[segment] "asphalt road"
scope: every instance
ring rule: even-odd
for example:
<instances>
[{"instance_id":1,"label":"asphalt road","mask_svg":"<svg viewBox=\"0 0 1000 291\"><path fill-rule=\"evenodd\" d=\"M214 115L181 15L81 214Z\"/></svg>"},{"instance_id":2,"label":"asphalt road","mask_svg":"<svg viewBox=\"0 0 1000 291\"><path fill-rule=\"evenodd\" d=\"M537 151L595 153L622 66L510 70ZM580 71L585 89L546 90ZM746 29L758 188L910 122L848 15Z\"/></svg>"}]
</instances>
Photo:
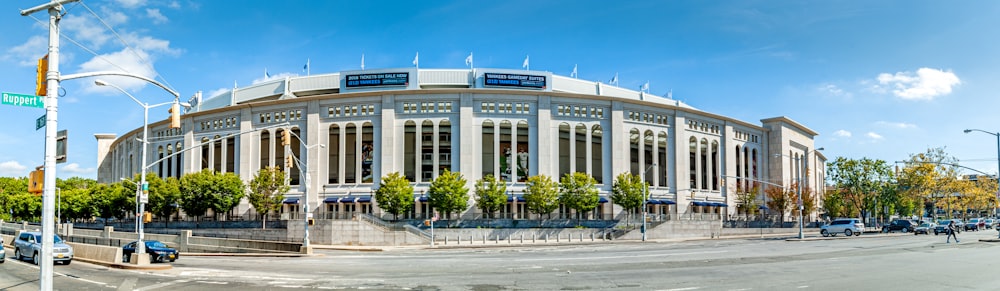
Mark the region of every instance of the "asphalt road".
<instances>
[{"instance_id":1,"label":"asphalt road","mask_svg":"<svg viewBox=\"0 0 1000 291\"><path fill-rule=\"evenodd\" d=\"M659 241L567 246L491 247L448 249L405 248L378 252L318 250L315 256L295 258L251 257L206 257L182 256L171 270L157 271L117 270L81 262L55 267L54 285L57 290L287 290L308 289L513 290L765 290L994 290L1000 286L1000 279L992 274L1000 258L1000 243L979 242L980 238L997 238L996 230L960 233L961 243L946 244L944 235L867 235L860 237L792 241L756 238L670 242ZM38 269L34 265L10 259L0 266L0 290L38 290Z\"/></svg>"}]
</instances>

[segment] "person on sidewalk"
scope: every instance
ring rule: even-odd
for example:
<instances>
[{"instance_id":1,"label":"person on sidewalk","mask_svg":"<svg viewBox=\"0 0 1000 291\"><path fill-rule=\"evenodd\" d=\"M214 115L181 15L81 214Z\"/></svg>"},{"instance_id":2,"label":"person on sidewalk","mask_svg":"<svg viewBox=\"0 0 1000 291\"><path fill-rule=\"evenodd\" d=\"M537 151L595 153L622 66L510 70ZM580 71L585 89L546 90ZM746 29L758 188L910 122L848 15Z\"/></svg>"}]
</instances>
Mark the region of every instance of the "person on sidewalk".
<instances>
[{"instance_id":1,"label":"person on sidewalk","mask_svg":"<svg viewBox=\"0 0 1000 291\"><path fill-rule=\"evenodd\" d=\"M956 234L958 225L956 227L954 220L950 221L948 226L946 243L950 243L950 238L954 237L956 241L956 243L959 243L959 241Z\"/></svg>"}]
</instances>

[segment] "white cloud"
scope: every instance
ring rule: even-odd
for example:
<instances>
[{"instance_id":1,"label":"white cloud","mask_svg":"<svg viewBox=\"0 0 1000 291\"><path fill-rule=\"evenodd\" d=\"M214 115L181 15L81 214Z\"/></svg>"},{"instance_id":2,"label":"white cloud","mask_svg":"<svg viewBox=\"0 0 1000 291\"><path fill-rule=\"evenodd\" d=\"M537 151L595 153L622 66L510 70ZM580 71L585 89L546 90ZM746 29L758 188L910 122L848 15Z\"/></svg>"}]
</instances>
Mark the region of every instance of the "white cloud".
<instances>
[{"instance_id":1,"label":"white cloud","mask_svg":"<svg viewBox=\"0 0 1000 291\"><path fill-rule=\"evenodd\" d=\"M213 90L206 94L203 94L202 99L205 100L228 92L233 89L231 88L218 88L220 89Z\"/></svg>"},{"instance_id":2,"label":"white cloud","mask_svg":"<svg viewBox=\"0 0 1000 291\"><path fill-rule=\"evenodd\" d=\"M827 96L845 98L852 98L853 94L845 91L837 86L833 84L825 84L818 87L817 90L823 94Z\"/></svg>"},{"instance_id":3,"label":"white cloud","mask_svg":"<svg viewBox=\"0 0 1000 291\"><path fill-rule=\"evenodd\" d=\"M841 129L834 132L833 135L837 136L838 137L851 137L852 135L852 133L848 131L844 130Z\"/></svg>"},{"instance_id":4,"label":"white cloud","mask_svg":"<svg viewBox=\"0 0 1000 291\"><path fill-rule=\"evenodd\" d=\"M880 88L875 88L876 92L880 89L885 90L889 89L880 86L886 86L891 87L892 93L898 97L907 100L931 100L935 97L950 94L955 86L961 84L961 80L951 71L944 71L928 68L919 68L915 74L911 72L898 72L894 74L884 73L880 74L877 78Z\"/></svg>"},{"instance_id":5,"label":"white cloud","mask_svg":"<svg viewBox=\"0 0 1000 291\"><path fill-rule=\"evenodd\" d=\"M263 76L260 78L256 79L252 81L252 84L256 84L275 80L283 79L286 77L293 77L298 76L298 74L287 72L282 72L284 73L272 74L268 74L271 76L267 77Z\"/></svg>"},{"instance_id":6,"label":"white cloud","mask_svg":"<svg viewBox=\"0 0 1000 291\"><path fill-rule=\"evenodd\" d=\"M914 124L899 122L898 122L877 121L875 124L879 126L886 127L902 129L914 129L918 127Z\"/></svg>"},{"instance_id":7,"label":"white cloud","mask_svg":"<svg viewBox=\"0 0 1000 291\"><path fill-rule=\"evenodd\" d=\"M84 72L99 71L125 71L150 78L155 77L155 73L151 67L143 64L136 55L141 56L148 61L153 61L148 54L141 50L136 50L135 54L126 49L121 51L108 54L100 55L80 65L80 71ZM136 78L108 76L100 78L126 90L139 90L148 84L147 82ZM86 92L117 92L113 88L94 86L83 87Z\"/></svg>"},{"instance_id":8,"label":"white cloud","mask_svg":"<svg viewBox=\"0 0 1000 291\"><path fill-rule=\"evenodd\" d=\"M884 137L874 132L869 132L865 135L868 137L873 140L880 140L884 139Z\"/></svg>"},{"instance_id":9,"label":"white cloud","mask_svg":"<svg viewBox=\"0 0 1000 291\"><path fill-rule=\"evenodd\" d=\"M26 176L27 167L23 165L16 161L8 161L0 163L0 176L17 177Z\"/></svg>"},{"instance_id":10,"label":"white cloud","mask_svg":"<svg viewBox=\"0 0 1000 291\"><path fill-rule=\"evenodd\" d=\"M162 14L159 9L151 8L147 8L146 11L148 17L152 19L154 24L160 24L168 22L168 21L167 17Z\"/></svg>"},{"instance_id":11,"label":"white cloud","mask_svg":"<svg viewBox=\"0 0 1000 291\"><path fill-rule=\"evenodd\" d=\"M171 1L168 5L169 8L175 9L179 9L181 7L179 3L180 2L175 1Z\"/></svg>"},{"instance_id":12,"label":"white cloud","mask_svg":"<svg viewBox=\"0 0 1000 291\"><path fill-rule=\"evenodd\" d=\"M133 8L137 7L144 6L146 2L146 0L117 0L117 2L126 8Z\"/></svg>"},{"instance_id":13,"label":"white cloud","mask_svg":"<svg viewBox=\"0 0 1000 291\"><path fill-rule=\"evenodd\" d=\"M94 17L78 16L71 15L64 18L61 22L60 27L63 33L84 45L92 50L99 50L113 39L113 35L101 24ZM112 16L105 20L114 20L124 22L128 18L123 15L119 17ZM121 17L125 17L124 19L118 19ZM110 23L108 25L115 25Z\"/></svg>"},{"instance_id":14,"label":"white cloud","mask_svg":"<svg viewBox=\"0 0 1000 291\"><path fill-rule=\"evenodd\" d=\"M81 168L79 164L75 163L69 163L62 167L59 171L71 174L82 175L95 173L97 169L93 168Z\"/></svg>"},{"instance_id":15,"label":"white cloud","mask_svg":"<svg viewBox=\"0 0 1000 291\"><path fill-rule=\"evenodd\" d=\"M47 51L48 43L47 37L37 35L31 37L23 44L8 49L4 55L0 59L5 60L14 60L21 66L33 67L37 65L37 59L44 56L43 52Z\"/></svg>"}]
</instances>

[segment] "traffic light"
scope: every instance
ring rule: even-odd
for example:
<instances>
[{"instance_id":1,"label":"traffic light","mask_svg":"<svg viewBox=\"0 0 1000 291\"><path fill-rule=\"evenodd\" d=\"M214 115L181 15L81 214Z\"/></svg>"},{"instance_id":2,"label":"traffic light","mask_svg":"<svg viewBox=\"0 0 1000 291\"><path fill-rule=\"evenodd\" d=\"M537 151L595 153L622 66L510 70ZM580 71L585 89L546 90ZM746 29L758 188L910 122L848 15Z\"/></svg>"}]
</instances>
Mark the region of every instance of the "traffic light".
<instances>
[{"instance_id":1,"label":"traffic light","mask_svg":"<svg viewBox=\"0 0 1000 291\"><path fill-rule=\"evenodd\" d=\"M181 127L180 116L180 107L179 103L175 102L171 105L171 106L169 110L170 116L170 128L174 129L179 128Z\"/></svg>"},{"instance_id":2,"label":"traffic light","mask_svg":"<svg viewBox=\"0 0 1000 291\"><path fill-rule=\"evenodd\" d=\"M38 169L29 173L29 177L28 192L40 195L43 191L44 185L44 169Z\"/></svg>"},{"instance_id":3,"label":"traffic light","mask_svg":"<svg viewBox=\"0 0 1000 291\"><path fill-rule=\"evenodd\" d=\"M312 218L308 218L308 224L309 226L313 226L315 223L314 224L314 219Z\"/></svg>"},{"instance_id":4,"label":"traffic light","mask_svg":"<svg viewBox=\"0 0 1000 291\"><path fill-rule=\"evenodd\" d=\"M48 53L43 58L38 59L38 64L36 70L36 90L35 95L40 96L47 96L47 82L48 60Z\"/></svg>"},{"instance_id":5,"label":"traffic light","mask_svg":"<svg viewBox=\"0 0 1000 291\"><path fill-rule=\"evenodd\" d=\"M291 140L290 131L286 130L285 130L283 131L282 132L282 136L281 140L282 142L282 146L287 146L291 145Z\"/></svg>"},{"instance_id":6,"label":"traffic light","mask_svg":"<svg viewBox=\"0 0 1000 291\"><path fill-rule=\"evenodd\" d=\"M293 168L293 157L290 155L285 157L285 165L287 169L289 169Z\"/></svg>"},{"instance_id":7,"label":"traffic light","mask_svg":"<svg viewBox=\"0 0 1000 291\"><path fill-rule=\"evenodd\" d=\"M150 212L145 212L143 213L143 217L142 219L144 223L148 223L152 221L152 216Z\"/></svg>"}]
</instances>

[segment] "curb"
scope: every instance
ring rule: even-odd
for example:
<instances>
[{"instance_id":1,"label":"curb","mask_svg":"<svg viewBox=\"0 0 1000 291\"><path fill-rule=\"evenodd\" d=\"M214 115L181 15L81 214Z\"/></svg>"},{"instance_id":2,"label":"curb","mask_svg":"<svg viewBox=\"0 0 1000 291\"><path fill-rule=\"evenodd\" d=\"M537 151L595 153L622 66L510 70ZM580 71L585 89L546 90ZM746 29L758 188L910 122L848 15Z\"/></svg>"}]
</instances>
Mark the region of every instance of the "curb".
<instances>
[{"instance_id":1,"label":"curb","mask_svg":"<svg viewBox=\"0 0 1000 291\"><path fill-rule=\"evenodd\" d=\"M167 270L172 269L172 264L152 264L140 266L138 265L123 263L112 263L104 261L95 260L77 257L72 260L86 262L92 264L104 266L117 269L138 270Z\"/></svg>"}]
</instances>

